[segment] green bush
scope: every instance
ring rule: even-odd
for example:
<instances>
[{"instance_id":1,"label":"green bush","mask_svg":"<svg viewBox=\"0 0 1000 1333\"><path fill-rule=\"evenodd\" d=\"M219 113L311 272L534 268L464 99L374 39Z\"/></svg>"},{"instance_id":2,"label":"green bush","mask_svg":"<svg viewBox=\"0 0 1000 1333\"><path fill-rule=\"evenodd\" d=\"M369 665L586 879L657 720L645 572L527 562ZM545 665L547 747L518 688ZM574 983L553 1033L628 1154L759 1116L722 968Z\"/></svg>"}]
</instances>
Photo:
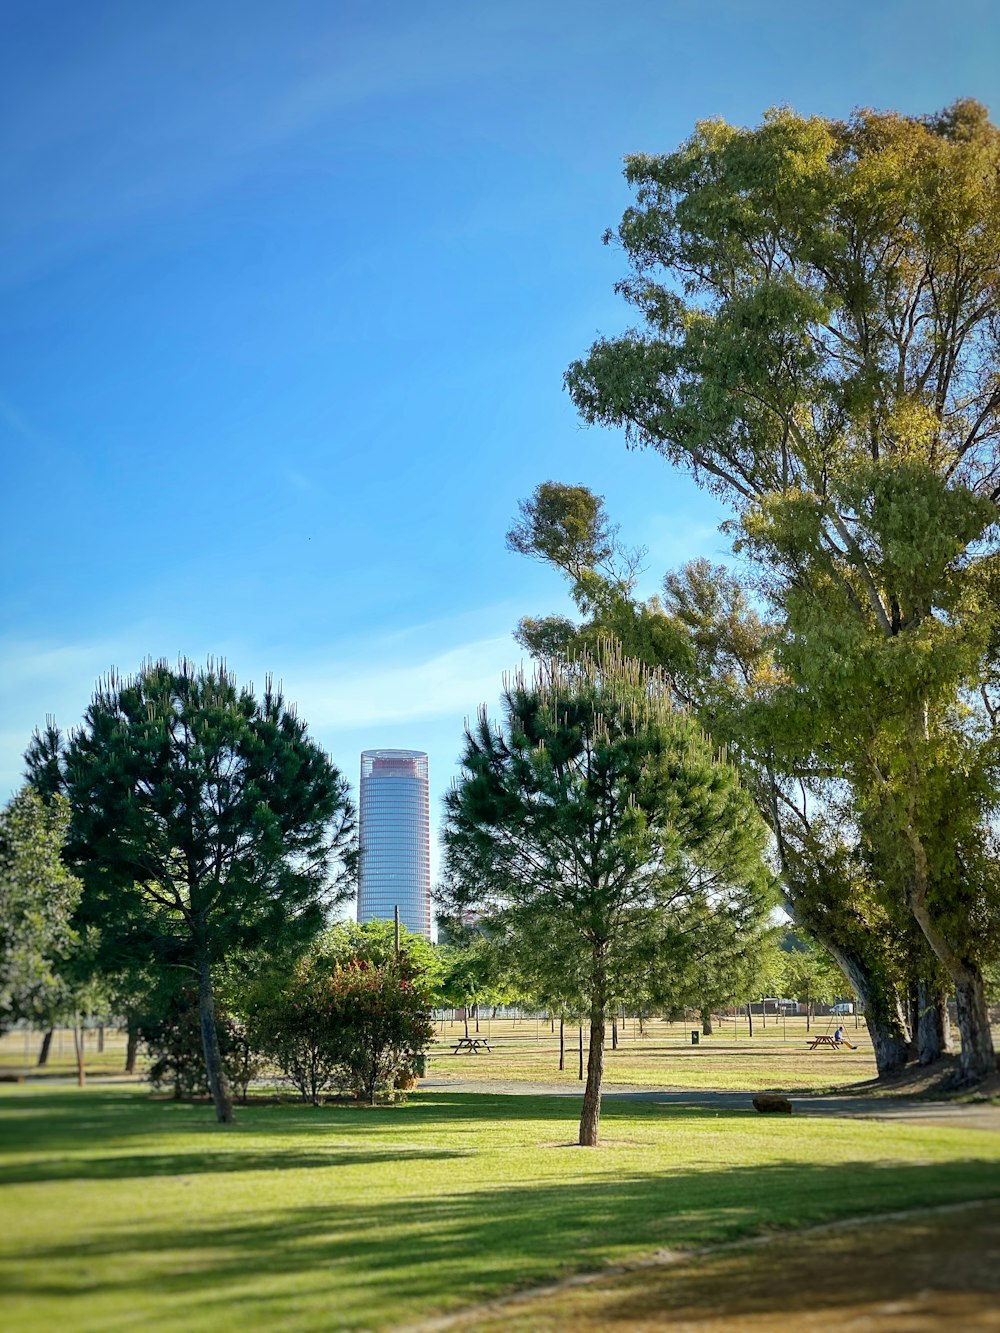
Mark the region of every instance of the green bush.
<instances>
[{"instance_id":1,"label":"green bush","mask_svg":"<svg viewBox=\"0 0 1000 1333\"><path fill-rule=\"evenodd\" d=\"M339 1035L341 1065L349 1085L357 1097L374 1106L378 1093L397 1088L417 1072L418 1063L433 1035L425 991L404 959L377 967L358 959L337 969L333 977L331 1015Z\"/></svg>"},{"instance_id":2,"label":"green bush","mask_svg":"<svg viewBox=\"0 0 1000 1333\"><path fill-rule=\"evenodd\" d=\"M339 1036L332 1021L332 973L311 957L301 962L286 985L279 990L257 996L250 1028L253 1043L277 1066L283 1077L299 1091L303 1099L319 1106L323 1093L345 1086L340 1060Z\"/></svg>"},{"instance_id":3,"label":"green bush","mask_svg":"<svg viewBox=\"0 0 1000 1333\"><path fill-rule=\"evenodd\" d=\"M325 1093L345 1089L374 1105L379 1093L390 1091L414 1074L416 1062L433 1035L427 989L415 968L405 958L378 963L356 957L341 962L321 953L302 960L286 986L267 996L258 996L251 1025L251 1043L277 1065L283 1075L306 1100L318 1105Z\"/></svg>"},{"instance_id":4,"label":"green bush","mask_svg":"<svg viewBox=\"0 0 1000 1333\"><path fill-rule=\"evenodd\" d=\"M185 988L171 998L160 1016L142 1022L138 1031L152 1060L148 1078L155 1089L172 1088L175 1099L182 1100L209 1095L210 1091L203 1053L197 993L191 988ZM241 1099L245 1100L249 1083L260 1071L263 1062L254 1047L248 1031L217 1003L216 1022L224 1070L229 1083Z\"/></svg>"}]
</instances>

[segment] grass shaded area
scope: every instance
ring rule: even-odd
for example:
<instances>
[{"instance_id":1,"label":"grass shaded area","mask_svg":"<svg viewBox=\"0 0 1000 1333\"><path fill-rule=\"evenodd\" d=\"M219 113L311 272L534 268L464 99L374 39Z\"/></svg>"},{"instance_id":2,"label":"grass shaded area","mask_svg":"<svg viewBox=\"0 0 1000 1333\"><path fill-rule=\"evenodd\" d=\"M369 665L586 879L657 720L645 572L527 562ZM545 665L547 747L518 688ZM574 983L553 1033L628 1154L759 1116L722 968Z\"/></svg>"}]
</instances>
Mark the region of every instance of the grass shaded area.
<instances>
[{"instance_id":1,"label":"grass shaded area","mask_svg":"<svg viewBox=\"0 0 1000 1333\"><path fill-rule=\"evenodd\" d=\"M759 1118L752 1112L713 1113L646 1103L611 1102L604 1113L605 1146L597 1151L575 1148L576 1099L420 1093L404 1107L378 1110L265 1105L246 1108L233 1128L217 1127L204 1107L151 1101L131 1089L58 1089L29 1086L6 1089L0 1097L0 1176L3 1217L0 1262L6 1324L20 1329L211 1328L378 1328L474 1302L560 1274L664 1247L704 1243L865 1212L1000 1195L1000 1136L976 1131L846 1120Z\"/></svg>"}]
</instances>

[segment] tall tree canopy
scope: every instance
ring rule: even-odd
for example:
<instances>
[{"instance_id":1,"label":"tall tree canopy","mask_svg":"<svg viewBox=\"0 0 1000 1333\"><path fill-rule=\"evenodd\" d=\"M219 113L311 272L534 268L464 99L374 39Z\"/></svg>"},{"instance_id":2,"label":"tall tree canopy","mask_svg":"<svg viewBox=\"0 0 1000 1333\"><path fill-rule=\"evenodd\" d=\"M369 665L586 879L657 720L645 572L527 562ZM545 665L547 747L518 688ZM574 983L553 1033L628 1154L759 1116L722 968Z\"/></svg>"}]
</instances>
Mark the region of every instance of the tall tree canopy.
<instances>
[{"instance_id":1,"label":"tall tree canopy","mask_svg":"<svg viewBox=\"0 0 1000 1333\"><path fill-rule=\"evenodd\" d=\"M598 1142L605 1025L609 1006L631 992L637 975L655 971L673 957L682 967L713 904L756 923L770 905L770 876L762 858L767 833L731 767L716 756L694 719L676 706L663 677L607 648L597 657L539 667L531 681L517 675L504 689L504 723L497 729L482 712L477 726L467 731L460 779L446 798L446 866L453 910L476 909L495 933L513 938L525 977L543 994L585 995L590 1017L588 1073L580 1126L581 1145Z\"/></svg>"},{"instance_id":2,"label":"tall tree canopy","mask_svg":"<svg viewBox=\"0 0 1000 1333\"><path fill-rule=\"evenodd\" d=\"M214 1014L213 971L238 950L277 950L303 944L323 927L328 906L350 891L356 856L354 811L345 780L269 680L259 700L249 685L240 688L225 665L199 669L184 660L174 669L163 661L147 665L132 679L110 675L99 687L81 725L65 742L50 729L36 736L27 756L29 775L43 793L56 788L67 796L71 812L66 859L83 881L87 918L113 931L120 951L180 967L197 978L205 1061L218 1119L232 1119L231 1097L221 1063Z\"/></svg>"},{"instance_id":3,"label":"tall tree canopy","mask_svg":"<svg viewBox=\"0 0 1000 1333\"><path fill-rule=\"evenodd\" d=\"M629 157L625 174L637 193L616 234L633 269L618 289L642 314L646 328L600 341L566 373L569 391L586 420L623 426L631 443L655 448L733 505L738 540L767 574L761 583L782 626L777 656L798 757L836 771L852 785L860 819L877 834L873 850L956 991L964 1072L977 1077L995 1068L981 974L1000 927L992 819L998 801L996 684L1000 387L1000 135L981 106L965 101L926 119L863 110L846 123L775 110L754 130L707 121L674 154Z\"/></svg>"}]
</instances>

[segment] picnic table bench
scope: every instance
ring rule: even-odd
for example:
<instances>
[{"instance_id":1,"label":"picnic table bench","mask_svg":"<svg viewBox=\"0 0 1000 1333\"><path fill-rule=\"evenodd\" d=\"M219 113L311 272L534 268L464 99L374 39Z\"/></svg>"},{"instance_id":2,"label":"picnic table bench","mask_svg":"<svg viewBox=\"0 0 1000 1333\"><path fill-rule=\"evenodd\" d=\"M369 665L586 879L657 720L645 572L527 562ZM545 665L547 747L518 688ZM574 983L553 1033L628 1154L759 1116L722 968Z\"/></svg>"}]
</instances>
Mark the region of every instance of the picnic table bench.
<instances>
[{"instance_id":1,"label":"picnic table bench","mask_svg":"<svg viewBox=\"0 0 1000 1333\"><path fill-rule=\"evenodd\" d=\"M490 1053L492 1049L487 1038L483 1037L461 1037L452 1049L454 1054L463 1053L477 1054L484 1050Z\"/></svg>"},{"instance_id":2,"label":"picnic table bench","mask_svg":"<svg viewBox=\"0 0 1000 1333\"><path fill-rule=\"evenodd\" d=\"M827 1046L838 1050L841 1044L854 1049L856 1048L845 1040L839 1043L834 1040L833 1036L826 1034L822 1034L815 1037L809 1044L809 1049L814 1050L821 1046Z\"/></svg>"}]
</instances>

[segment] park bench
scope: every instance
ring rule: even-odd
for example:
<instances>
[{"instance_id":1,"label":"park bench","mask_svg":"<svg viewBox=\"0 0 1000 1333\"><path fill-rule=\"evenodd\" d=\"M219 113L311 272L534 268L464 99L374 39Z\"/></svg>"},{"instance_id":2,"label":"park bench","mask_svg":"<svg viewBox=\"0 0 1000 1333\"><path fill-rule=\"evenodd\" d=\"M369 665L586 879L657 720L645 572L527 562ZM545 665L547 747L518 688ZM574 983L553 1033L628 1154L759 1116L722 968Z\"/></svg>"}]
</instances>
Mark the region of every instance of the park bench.
<instances>
[{"instance_id":1,"label":"park bench","mask_svg":"<svg viewBox=\"0 0 1000 1333\"><path fill-rule=\"evenodd\" d=\"M821 1046L830 1047L834 1049L839 1049L840 1045L844 1045L854 1049L856 1048L846 1041L838 1044L831 1035L826 1034L822 1034L815 1037L809 1044L809 1049L814 1050Z\"/></svg>"},{"instance_id":2,"label":"park bench","mask_svg":"<svg viewBox=\"0 0 1000 1333\"><path fill-rule=\"evenodd\" d=\"M488 1052L492 1050L489 1041L484 1037L461 1037L452 1049L454 1054L464 1053L477 1054L484 1050Z\"/></svg>"}]
</instances>

